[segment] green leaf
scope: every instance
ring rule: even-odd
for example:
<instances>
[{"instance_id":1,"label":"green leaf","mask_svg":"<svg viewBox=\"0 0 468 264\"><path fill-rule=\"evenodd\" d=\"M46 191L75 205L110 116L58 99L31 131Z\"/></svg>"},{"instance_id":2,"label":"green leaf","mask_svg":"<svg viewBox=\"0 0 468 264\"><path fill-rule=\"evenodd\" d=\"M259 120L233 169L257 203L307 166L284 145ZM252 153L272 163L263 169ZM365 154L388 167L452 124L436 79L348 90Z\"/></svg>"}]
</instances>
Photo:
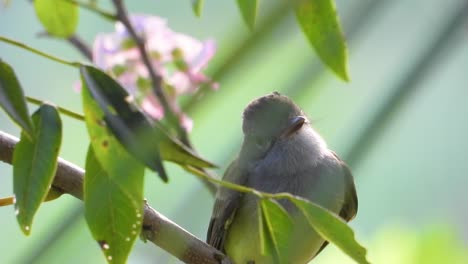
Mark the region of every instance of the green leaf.
<instances>
[{"instance_id":1,"label":"green leaf","mask_svg":"<svg viewBox=\"0 0 468 264\"><path fill-rule=\"evenodd\" d=\"M215 168L216 165L200 157L192 150L186 146L177 139L173 137L166 133L163 129L158 129L158 137L160 140L160 148L162 159L174 162L183 166L188 165L203 168Z\"/></svg>"},{"instance_id":2,"label":"green leaf","mask_svg":"<svg viewBox=\"0 0 468 264\"><path fill-rule=\"evenodd\" d=\"M334 244L358 263L369 263L366 258L366 249L356 241L353 230L338 216L322 207L303 199L300 198L290 199L301 211L306 217L312 228L313 228L326 240Z\"/></svg>"},{"instance_id":3,"label":"green leaf","mask_svg":"<svg viewBox=\"0 0 468 264\"><path fill-rule=\"evenodd\" d=\"M0 104L1 106L14 122L18 124L22 129L25 134L32 140L33 130L32 122L29 116L27 107L22 88L11 66L4 62L0 58Z\"/></svg>"},{"instance_id":4,"label":"green leaf","mask_svg":"<svg viewBox=\"0 0 468 264\"><path fill-rule=\"evenodd\" d=\"M259 232L258 231L259 236L260 246L260 253L265 256L268 255L273 255L274 253L273 245L271 244L271 240L268 235L268 233L266 229L266 224L263 215L261 205L260 203L257 203L257 216Z\"/></svg>"},{"instance_id":5,"label":"green leaf","mask_svg":"<svg viewBox=\"0 0 468 264\"><path fill-rule=\"evenodd\" d=\"M75 33L78 23L79 13L79 9L77 5L69 1L63 0L35 0L34 5L36 13L40 21L43 25L48 33L56 37L65 38L70 36Z\"/></svg>"},{"instance_id":6,"label":"green leaf","mask_svg":"<svg viewBox=\"0 0 468 264\"><path fill-rule=\"evenodd\" d=\"M255 25L256 16L258 7L258 1L256 0L237 0L237 4L241 12L243 18L249 29L253 30Z\"/></svg>"},{"instance_id":7,"label":"green leaf","mask_svg":"<svg viewBox=\"0 0 468 264\"><path fill-rule=\"evenodd\" d=\"M168 180L161 160L157 137L154 129L145 115L129 102L130 95L112 78L100 70L91 66L82 66L80 69L84 86L83 93L83 101L85 112L85 118L95 151L98 144L93 141L95 128L103 127L103 120L113 134L129 153L153 170L157 172L164 182ZM97 103L98 107L93 107L91 112L85 109L89 109L93 102ZM99 159L100 153L96 152ZM94 118L89 116L94 114ZM88 92L91 97L87 96ZM107 166L103 165L106 170Z\"/></svg>"},{"instance_id":8,"label":"green leaf","mask_svg":"<svg viewBox=\"0 0 468 264\"><path fill-rule=\"evenodd\" d=\"M293 223L290 217L283 207L274 200L266 199L262 199L260 203L261 210L261 214L263 218L263 226L264 230L267 234L267 236L263 236L271 240L269 244L271 243L275 259L277 263L287 263L288 257L287 253L290 247L289 240L293 230Z\"/></svg>"},{"instance_id":9,"label":"green leaf","mask_svg":"<svg viewBox=\"0 0 468 264\"><path fill-rule=\"evenodd\" d=\"M55 174L57 166L57 160L61 142L62 132L62 124L57 110L52 106L44 104L33 114L32 119L35 129L34 140L29 139L23 132L18 143L15 148L13 156L13 184L16 202L15 206L18 222L23 232L27 235L29 235L33 218L40 205L47 196Z\"/></svg>"},{"instance_id":10,"label":"green leaf","mask_svg":"<svg viewBox=\"0 0 468 264\"><path fill-rule=\"evenodd\" d=\"M176 139L167 134L156 122L151 122L135 105L131 105L126 99L130 96L118 83L104 73L97 69L90 66L83 66L81 70L84 86L90 91L92 98L86 101L92 101L99 104L99 108L94 110L96 116L89 122L90 124L99 123L100 127L104 125L103 119L120 142L127 150L139 160L149 167L159 172L160 160L158 154L162 159L172 161L181 165L189 165L197 167L216 167L212 163L203 159ZM88 115L85 108L85 116ZM98 110L100 107L104 112ZM91 139L93 137L90 130Z\"/></svg>"},{"instance_id":11,"label":"green leaf","mask_svg":"<svg viewBox=\"0 0 468 264\"><path fill-rule=\"evenodd\" d=\"M341 78L346 81L349 81L349 77L347 67L347 50L345 40L340 25L334 2L331 0L299 0L295 6L295 11L297 19L303 31L323 62L337 74Z\"/></svg>"},{"instance_id":12,"label":"green leaf","mask_svg":"<svg viewBox=\"0 0 468 264\"><path fill-rule=\"evenodd\" d=\"M201 15L202 9L204 4L204 0L192 0L192 7L193 11L197 17L200 17Z\"/></svg>"},{"instance_id":13,"label":"green leaf","mask_svg":"<svg viewBox=\"0 0 468 264\"><path fill-rule=\"evenodd\" d=\"M84 184L85 217L88 225L93 237L98 243L108 262L111 263L125 263L136 239L141 229L143 214L143 188L144 168L141 164L131 157L115 142L109 142L109 151L100 158L108 164L112 162L113 166L110 171L105 170L96 156L92 147L89 147L86 163L86 170Z\"/></svg>"}]
</instances>

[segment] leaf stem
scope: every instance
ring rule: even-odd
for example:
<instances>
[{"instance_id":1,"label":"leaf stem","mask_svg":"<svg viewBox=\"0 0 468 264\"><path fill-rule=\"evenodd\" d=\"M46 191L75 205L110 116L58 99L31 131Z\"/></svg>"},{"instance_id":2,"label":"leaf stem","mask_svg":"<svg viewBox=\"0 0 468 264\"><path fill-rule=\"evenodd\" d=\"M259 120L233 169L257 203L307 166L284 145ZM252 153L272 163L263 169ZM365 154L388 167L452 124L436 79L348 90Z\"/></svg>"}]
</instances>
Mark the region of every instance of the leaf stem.
<instances>
[{"instance_id":1,"label":"leaf stem","mask_svg":"<svg viewBox=\"0 0 468 264\"><path fill-rule=\"evenodd\" d=\"M84 41L76 35L72 35L67 39L70 44L74 47L85 57L90 61L92 61L92 51Z\"/></svg>"},{"instance_id":2,"label":"leaf stem","mask_svg":"<svg viewBox=\"0 0 468 264\"><path fill-rule=\"evenodd\" d=\"M3 42L13 45L31 52L56 62L69 66L75 67L77 68L81 66L82 64L78 62L72 61L68 61L49 54L36 49L29 46L20 42L1 36L0 37L0 41Z\"/></svg>"},{"instance_id":3,"label":"leaf stem","mask_svg":"<svg viewBox=\"0 0 468 264\"><path fill-rule=\"evenodd\" d=\"M116 15L112 13L99 8L94 4L92 3L83 2L74 0L65 0L71 3L75 4L83 8L93 12L110 21L113 22L117 20L117 16Z\"/></svg>"},{"instance_id":4,"label":"leaf stem","mask_svg":"<svg viewBox=\"0 0 468 264\"><path fill-rule=\"evenodd\" d=\"M256 189L237 184L230 182L213 178L207 175L203 172L198 169L188 165L183 168L190 172L202 179L221 186L240 192L246 193L250 193L262 199L286 199L293 200L298 198L289 193L284 192L280 193L269 193L256 190Z\"/></svg>"},{"instance_id":5,"label":"leaf stem","mask_svg":"<svg viewBox=\"0 0 468 264\"><path fill-rule=\"evenodd\" d=\"M56 106L57 110L62 114L66 115L70 117L80 121L84 121L84 116L71 110L58 106ZM41 105L45 103L46 102L39 99L28 96L25 96L27 101L33 104L37 105Z\"/></svg>"},{"instance_id":6,"label":"leaf stem","mask_svg":"<svg viewBox=\"0 0 468 264\"><path fill-rule=\"evenodd\" d=\"M14 200L15 200L14 196L10 196L8 197L0 198L0 207L4 206L8 206L14 204Z\"/></svg>"}]
</instances>

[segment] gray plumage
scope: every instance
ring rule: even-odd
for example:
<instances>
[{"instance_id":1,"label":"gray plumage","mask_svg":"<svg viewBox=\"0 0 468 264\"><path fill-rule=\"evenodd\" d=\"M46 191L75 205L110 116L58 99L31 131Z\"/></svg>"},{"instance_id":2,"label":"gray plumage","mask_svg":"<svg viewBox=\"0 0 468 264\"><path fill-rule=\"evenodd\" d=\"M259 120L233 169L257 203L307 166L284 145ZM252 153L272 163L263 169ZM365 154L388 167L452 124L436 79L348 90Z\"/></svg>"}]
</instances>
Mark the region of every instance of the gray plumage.
<instances>
[{"instance_id":1,"label":"gray plumage","mask_svg":"<svg viewBox=\"0 0 468 264\"><path fill-rule=\"evenodd\" d=\"M301 109L288 98L275 92L254 101L247 106L243 115L243 124L244 140L239 155L226 170L223 180L254 188L261 191L270 193L287 192L305 198L326 208L340 215L344 220L349 221L356 215L358 203L352 175L345 163L338 158L336 154L328 149L325 142L311 126ZM250 194L245 194L222 187L218 190L207 235L207 242L218 249L224 251L237 263L273 263L273 259L260 254L256 197ZM306 263L322 250L327 244L313 229L309 228L305 219L291 203L280 201L281 205L288 211L295 223L295 229L290 237L289 263Z\"/></svg>"}]
</instances>

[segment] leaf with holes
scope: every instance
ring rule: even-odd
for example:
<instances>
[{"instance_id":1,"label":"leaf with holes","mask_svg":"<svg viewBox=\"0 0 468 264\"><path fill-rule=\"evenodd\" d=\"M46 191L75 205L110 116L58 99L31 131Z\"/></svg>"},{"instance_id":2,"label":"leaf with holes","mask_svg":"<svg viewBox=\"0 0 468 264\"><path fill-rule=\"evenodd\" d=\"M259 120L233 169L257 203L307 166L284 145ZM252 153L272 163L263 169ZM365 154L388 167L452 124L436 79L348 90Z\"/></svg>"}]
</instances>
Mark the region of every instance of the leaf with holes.
<instances>
[{"instance_id":1,"label":"leaf with holes","mask_svg":"<svg viewBox=\"0 0 468 264\"><path fill-rule=\"evenodd\" d=\"M17 123L22 129L25 134L32 140L33 130L31 119L30 119L27 107L22 88L11 66L6 63L0 59L0 105L15 123Z\"/></svg>"},{"instance_id":2,"label":"leaf with holes","mask_svg":"<svg viewBox=\"0 0 468 264\"><path fill-rule=\"evenodd\" d=\"M89 147L86 163L86 170L84 182L84 191L85 217L94 239L96 240L109 263L125 263L136 239L140 233L143 216L143 190L144 168L141 164L131 157L115 142L109 142L108 151L101 159L108 163L113 163L114 165L110 171L105 170L96 156L92 147Z\"/></svg>"},{"instance_id":3,"label":"leaf with holes","mask_svg":"<svg viewBox=\"0 0 468 264\"><path fill-rule=\"evenodd\" d=\"M35 131L33 141L22 132L20 139L14 150L13 159L13 184L15 197L16 201L15 206L18 222L23 232L27 235L29 235L34 216L40 205L46 197L50 188L56 171L58 155L61 143L62 131L62 124L58 113L55 107L46 104L43 105L33 114L32 119Z\"/></svg>"},{"instance_id":4,"label":"leaf with holes","mask_svg":"<svg viewBox=\"0 0 468 264\"><path fill-rule=\"evenodd\" d=\"M243 18L248 27L252 30L254 29L257 12L258 6L258 0L237 0L237 4L241 12Z\"/></svg>"},{"instance_id":5,"label":"leaf with holes","mask_svg":"<svg viewBox=\"0 0 468 264\"><path fill-rule=\"evenodd\" d=\"M69 37L75 33L78 24L79 14L79 9L77 4L64 0L35 0L34 3L36 14L40 21L46 29L48 33L56 37L65 38Z\"/></svg>"},{"instance_id":6,"label":"leaf with holes","mask_svg":"<svg viewBox=\"0 0 468 264\"><path fill-rule=\"evenodd\" d=\"M291 200L296 206L306 217L311 227L315 229L324 239L334 244L358 263L369 263L366 258L366 249L355 240L354 232L340 217L329 211L315 204L301 198L297 197Z\"/></svg>"},{"instance_id":7,"label":"leaf with holes","mask_svg":"<svg viewBox=\"0 0 468 264\"><path fill-rule=\"evenodd\" d=\"M347 50L345 40L340 25L335 5L333 0L299 0L295 6L295 11L297 19L302 29L309 41L316 51L321 60L341 78L346 81L349 81L349 77L347 67Z\"/></svg>"}]
</instances>

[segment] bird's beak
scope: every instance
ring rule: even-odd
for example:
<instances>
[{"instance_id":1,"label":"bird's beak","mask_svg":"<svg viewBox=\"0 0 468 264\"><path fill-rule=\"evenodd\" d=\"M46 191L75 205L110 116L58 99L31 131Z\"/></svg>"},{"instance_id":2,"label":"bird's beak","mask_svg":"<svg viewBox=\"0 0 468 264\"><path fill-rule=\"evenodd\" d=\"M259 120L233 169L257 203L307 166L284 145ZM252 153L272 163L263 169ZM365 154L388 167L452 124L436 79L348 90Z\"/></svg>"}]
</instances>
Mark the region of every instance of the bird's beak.
<instances>
[{"instance_id":1,"label":"bird's beak","mask_svg":"<svg viewBox=\"0 0 468 264\"><path fill-rule=\"evenodd\" d=\"M300 129L306 121L306 118L303 116L296 116L289 121L289 125L287 127L283 132L281 135L281 137L288 137Z\"/></svg>"}]
</instances>

